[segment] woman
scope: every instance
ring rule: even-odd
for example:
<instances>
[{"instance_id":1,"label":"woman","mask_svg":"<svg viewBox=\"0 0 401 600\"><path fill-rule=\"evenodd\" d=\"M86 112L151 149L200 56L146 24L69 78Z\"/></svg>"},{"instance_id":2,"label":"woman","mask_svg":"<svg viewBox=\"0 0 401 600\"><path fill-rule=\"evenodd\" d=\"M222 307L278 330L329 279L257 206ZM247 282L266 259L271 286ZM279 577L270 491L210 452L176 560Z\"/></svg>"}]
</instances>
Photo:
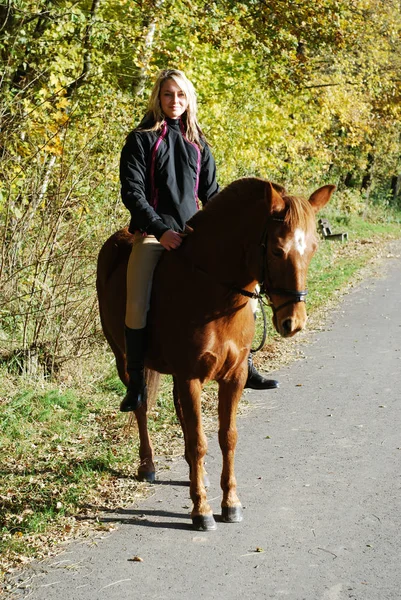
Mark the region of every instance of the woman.
<instances>
[{"instance_id":1,"label":"woman","mask_svg":"<svg viewBox=\"0 0 401 600\"><path fill-rule=\"evenodd\" d=\"M130 231L135 237L127 271L127 298L125 328L127 367L129 382L126 395L119 409L124 412L135 410L146 401L146 387L144 379L144 361L147 317L154 269L163 251L177 250L185 236L186 223L199 208L199 199L204 206L219 190L216 178L215 162L197 120L196 113L197 105L194 87L182 72L177 70L164 70L159 75L152 91L146 115L138 127L129 134L121 154L120 171L122 201L131 213ZM247 387L262 389L277 387L277 382L263 379L254 368L250 357Z\"/></svg>"}]
</instances>

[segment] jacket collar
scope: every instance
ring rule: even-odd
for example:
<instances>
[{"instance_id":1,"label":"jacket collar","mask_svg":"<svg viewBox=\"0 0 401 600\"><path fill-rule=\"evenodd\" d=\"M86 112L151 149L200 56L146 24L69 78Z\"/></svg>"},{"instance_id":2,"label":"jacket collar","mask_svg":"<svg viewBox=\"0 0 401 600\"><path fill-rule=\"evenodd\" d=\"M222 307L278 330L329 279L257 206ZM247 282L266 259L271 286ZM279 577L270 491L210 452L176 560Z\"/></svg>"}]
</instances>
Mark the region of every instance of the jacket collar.
<instances>
[{"instance_id":1,"label":"jacket collar","mask_svg":"<svg viewBox=\"0 0 401 600\"><path fill-rule=\"evenodd\" d=\"M180 130L180 119L173 119L166 117L166 119L165 120L169 128L174 129L178 131Z\"/></svg>"}]
</instances>

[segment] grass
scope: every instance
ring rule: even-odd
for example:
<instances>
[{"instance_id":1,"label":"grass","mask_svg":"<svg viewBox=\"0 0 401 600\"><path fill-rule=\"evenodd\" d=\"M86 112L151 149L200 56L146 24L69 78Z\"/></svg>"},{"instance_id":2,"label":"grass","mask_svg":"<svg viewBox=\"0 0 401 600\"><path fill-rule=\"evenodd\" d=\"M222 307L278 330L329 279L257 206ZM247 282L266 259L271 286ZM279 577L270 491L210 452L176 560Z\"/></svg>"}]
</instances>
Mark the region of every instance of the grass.
<instances>
[{"instance_id":1,"label":"grass","mask_svg":"<svg viewBox=\"0 0 401 600\"><path fill-rule=\"evenodd\" d=\"M3 400L0 421L2 429L1 450L4 460L1 469L1 507L0 526L2 534L0 549L3 553L10 549L19 551L25 538L27 542L24 554L37 552L35 534L44 533L48 525L76 513L77 509L90 499L89 490L94 490L102 484L102 480L124 473L124 467L117 454L126 460L127 446L122 438L121 429L114 414L105 404L105 397L100 394L94 394L95 401L87 398L73 390L52 389L51 384L43 384L43 390L35 386L15 393Z\"/></svg>"},{"instance_id":2,"label":"grass","mask_svg":"<svg viewBox=\"0 0 401 600\"><path fill-rule=\"evenodd\" d=\"M104 346L98 354L105 358L94 365L90 362L80 367L83 373L91 372L92 380L88 382L86 377L72 385L59 384L9 375L4 366L0 374L1 397L0 402L0 451L2 458L0 469L0 549L2 576L14 565L27 562L33 557L42 557L53 550L61 541L105 527L98 519L99 511L133 503L146 492L146 486L134 480L139 463L136 430L127 428L126 416L118 412L118 406L125 389L110 364L110 357ZM169 457L182 452L182 435L175 415L169 382L167 377L161 388L157 404L151 412L149 425L157 454ZM107 376L98 376L105 371Z\"/></svg>"},{"instance_id":3,"label":"grass","mask_svg":"<svg viewBox=\"0 0 401 600\"><path fill-rule=\"evenodd\" d=\"M401 226L398 222L376 223L366 221L356 217L349 217L344 224L341 219L332 219L334 232L347 232L349 241L344 243L326 240L321 242L318 251L311 264L308 280L309 295L308 300L308 308L312 311L319 308L333 298L339 291L352 282L357 273L373 259L380 256L384 250L385 240L401 237Z\"/></svg>"},{"instance_id":4,"label":"grass","mask_svg":"<svg viewBox=\"0 0 401 600\"><path fill-rule=\"evenodd\" d=\"M2 456L0 488L0 546L3 574L14 565L51 552L63 540L105 527L99 520L102 509L134 503L147 487L135 481L134 475L138 465L138 444L135 430L127 431L126 417L117 411L124 388L117 376L109 351L103 346L96 349L86 363L75 364L70 372L65 371L57 383L12 376L3 365L0 375L0 425L1 429L0 450ZM341 221L330 215L334 231L348 231L349 243L322 241L310 269L308 307L311 319L358 276L362 268L384 250L386 240L401 237L401 228L398 222L368 222L355 218ZM182 454L182 436L175 415L170 391L171 383L166 377L150 420L150 427L157 455L171 456ZM283 340L273 332L269 310L268 345L254 358L258 367L274 369L288 359L288 347L294 348L294 343ZM214 389L212 385L205 390L206 410L214 415Z\"/></svg>"}]
</instances>

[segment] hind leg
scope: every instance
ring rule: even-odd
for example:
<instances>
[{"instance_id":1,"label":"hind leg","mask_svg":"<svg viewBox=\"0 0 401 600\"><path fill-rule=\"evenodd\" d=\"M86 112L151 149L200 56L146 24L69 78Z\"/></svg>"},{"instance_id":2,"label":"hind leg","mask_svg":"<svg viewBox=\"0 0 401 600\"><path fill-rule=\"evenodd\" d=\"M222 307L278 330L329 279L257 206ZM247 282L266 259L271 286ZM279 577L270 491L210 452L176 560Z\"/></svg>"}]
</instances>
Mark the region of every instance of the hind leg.
<instances>
[{"instance_id":1,"label":"hind leg","mask_svg":"<svg viewBox=\"0 0 401 600\"><path fill-rule=\"evenodd\" d=\"M177 417L180 423L182 431L184 436L185 448L185 459L188 464L190 469L190 461L187 450L187 444L186 442L187 438L184 418L180 401L179 397L178 388L177 382L175 377L173 377L173 395L174 405Z\"/></svg>"},{"instance_id":2,"label":"hind leg","mask_svg":"<svg viewBox=\"0 0 401 600\"><path fill-rule=\"evenodd\" d=\"M140 446L139 451L140 461L140 465L138 469L137 478L140 481L145 481L151 483L155 482L155 471L153 447L151 441L148 430L148 421L147 416L148 404L147 402L134 411L138 427ZM126 367L126 359L125 354L121 349L122 346L116 344L113 339L107 338L115 355L117 371L122 382L127 386L129 378ZM152 381L149 387L157 390L157 382Z\"/></svg>"},{"instance_id":3,"label":"hind leg","mask_svg":"<svg viewBox=\"0 0 401 600\"><path fill-rule=\"evenodd\" d=\"M155 482L155 470L153 450L147 426L147 402L145 404L139 407L134 413L137 421L140 443L139 455L140 457L140 465L138 469L137 478L140 481L145 481L151 483Z\"/></svg>"},{"instance_id":4,"label":"hind leg","mask_svg":"<svg viewBox=\"0 0 401 600\"><path fill-rule=\"evenodd\" d=\"M140 465L138 469L137 478L140 481L145 481L151 483L155 481L155 468L153 458L154 458L153 449L148 430L147 421L147 402L138 408L134 413L137 421L140 444L139 452L140 460ZM115 343L108 340L115 355L117 370L120 378L124 385L128 385L128 375L126 369L126 364L125 355Z\"/></svg>"}]
</instances>

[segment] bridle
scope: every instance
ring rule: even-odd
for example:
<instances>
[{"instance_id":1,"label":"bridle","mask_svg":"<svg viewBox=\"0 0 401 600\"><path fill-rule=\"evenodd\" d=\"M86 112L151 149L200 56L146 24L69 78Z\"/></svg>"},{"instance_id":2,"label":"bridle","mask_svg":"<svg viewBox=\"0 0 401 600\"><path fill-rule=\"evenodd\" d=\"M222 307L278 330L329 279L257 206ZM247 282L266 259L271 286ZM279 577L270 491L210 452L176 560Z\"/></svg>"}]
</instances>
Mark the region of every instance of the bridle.
<instances>
[{"instance_id":1,"label":"bridle","mask_svg":"<svg viewBox=\"0 0 401 600\"><path fill-rule=\"evenodd\" d=\"M274 315L288 305L301 302L305 302L308 290L291 290L284 288L272 288L268 282L270 278L267 267L266 255L267 251L268 231L269 218L262 234L260 245L261 253L261 264L259 281L260 287L260 292L254 292L228 284L216 279L206 270L199 266L194 264L190 261L186 261L192 269L214 280L218 284L227 288L231 291L250 299L258 300L263 310L263 304L265 304L264 295L267 301L267 305L271 307ZM282 296L287 296L290 298L278 306L275 305L271 298L271 294ZM284 222L283 218L272 218L273 221Z\"/></svg>"},{"instance_id":2,"label":"bridle","mask_svg":"<svg viewBox=\"0 0 401 600\"><path fill-rule=\"evenodd\" d=\"M267 303L271 308L274 315L282 309L291 304L302 302L306 302L307 290L292 290L284 288L272 288L269 282L270 278L266 259L268 236L268 222L267 222L263 232L260 245L261 251L261 265L259 281L260 285L260 292L250 292L247 290L239 288L233 288L237 293L246 297L259 300L259 302L263 302L263 295L267 298ZM275 306L271 298L272 295L287 296L290 298L278 306ZM273 218L272 220L280 222L284 222L284 219L280 218Z\"/></svg>"}]
</instances>

